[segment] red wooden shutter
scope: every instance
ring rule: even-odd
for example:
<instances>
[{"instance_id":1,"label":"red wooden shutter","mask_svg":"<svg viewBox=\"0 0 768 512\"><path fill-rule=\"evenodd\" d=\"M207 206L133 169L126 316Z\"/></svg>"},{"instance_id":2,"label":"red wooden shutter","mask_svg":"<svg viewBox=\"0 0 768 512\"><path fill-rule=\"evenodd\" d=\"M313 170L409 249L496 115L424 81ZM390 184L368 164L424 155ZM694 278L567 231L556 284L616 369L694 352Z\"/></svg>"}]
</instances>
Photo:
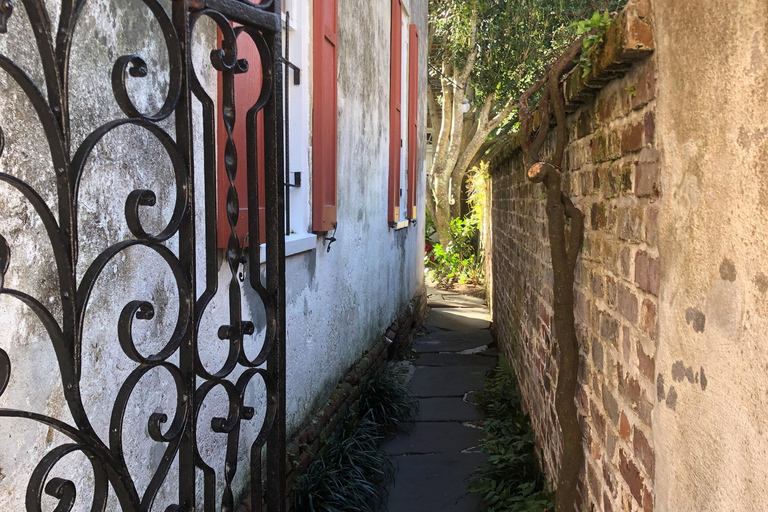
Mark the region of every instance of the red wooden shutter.
<instances>
[{"instance_id":1,"label":"red wooden shutter","mask_svg":"<svg viewBox=\"0 0 768 512\"><path fill-rule=\"evenodd\" d=\"M388 218L389 223L396 222L400 217L400 177L401 165L400 161L402 144L401 129L401 83L402 73L401 69L402 61L402 0L392 0L391 33L391 61L390 84L390 140L389 173Z\"/></svg>"},{"instance_id":2,"label":"red wooden shutter","mask_svg":"<svg viewBox=\"0 0 768 512\"><path fill-rule=\"evenodd\" d=\"M246 247L251 241L245 238L248 232L247 159L246 116L248 111L257 101L261 92L263 77L260 54L253 40L243 32L238 39L238 59L246 58L250 67L247 72L235 75L234 81L236 118L233 131L233 136L237 153L237 170L235 182L240 210L236 229L242 247ZM224 150L227 140L227 133L221 117L223 106L223 82L219 74L217 119L218 129L217 159L218 185L217 189L218 209L218 217L217 247L227 249L230 229L226 214L226 200L229 184L224 162ZM266 243L265 208L265 172L264 117L262 111L257 116L257 131L256 135L259 208L258 216L259 222L259 243ZM222 36L219 32L219 42Z\"/></svg>"},{"instance_id":3,"label":"red wooden shutter","mask_svg":"<svg viewBox=\"0 0 768 512\"><path fill-rule=\"evenodd\" d=\"M419 40L418 29L415 24L411 24L409 36L409 87L408 96L409 100L408 111L408 191L407 195L408 203L407 217L414 220L417 216L417 180L418 172L417 168L418 144L418 120L419 116L418 101L419 67L418 63L419 51Z\"/></svg>"},{"instance_id":4,"label":"red wooden shutter","mask_svg":"<svg viewBox=\"0 0 768 512\"><path fill-rule=\"evenodd\" d=\"M313 148L312 193L313 197L312 220L312 231L321 232L335 229L337 218L337 192L336 188L337 174L337 0L313 0L313 113L312 130Z\"/></svg>"}]
</instances>

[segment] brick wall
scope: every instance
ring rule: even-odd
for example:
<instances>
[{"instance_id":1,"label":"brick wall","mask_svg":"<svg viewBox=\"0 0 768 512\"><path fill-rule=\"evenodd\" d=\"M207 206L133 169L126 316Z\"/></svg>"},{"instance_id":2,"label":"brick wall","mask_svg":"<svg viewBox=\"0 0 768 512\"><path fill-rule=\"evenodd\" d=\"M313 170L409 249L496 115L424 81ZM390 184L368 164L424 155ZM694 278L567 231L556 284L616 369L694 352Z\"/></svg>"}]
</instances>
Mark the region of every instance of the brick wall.
<instances>
[{"instance_id":1,"label":"brick wall","mask_svg":"<svg viewBox=\"0 0 768 512\"><path fill-rule=\"evenodd\" d=\"M622 60L622 67L589 91L578 68L566 82L565 89L571 112L563 188L585 215L585 236L575 275L575 304L577 336L580 345L579 386L576 398L584 436L585 464L581 482L579 511L653 511L654 459L651 415L656 395L654 383L659 281L657 234L660 165L655 136L655 58L649 53ZM556 473L560 444L554 400L557 377L557 350L552 331L552 274L542 185L526 181L522 153L514 147L492 165L492 268L494 332L501 348L513 362L528 411L532 419L543 465L552 479ZM632 28L626 18L616 22ZM640 15L639 23L650 19Z\"/></svg>"}]
</instances>

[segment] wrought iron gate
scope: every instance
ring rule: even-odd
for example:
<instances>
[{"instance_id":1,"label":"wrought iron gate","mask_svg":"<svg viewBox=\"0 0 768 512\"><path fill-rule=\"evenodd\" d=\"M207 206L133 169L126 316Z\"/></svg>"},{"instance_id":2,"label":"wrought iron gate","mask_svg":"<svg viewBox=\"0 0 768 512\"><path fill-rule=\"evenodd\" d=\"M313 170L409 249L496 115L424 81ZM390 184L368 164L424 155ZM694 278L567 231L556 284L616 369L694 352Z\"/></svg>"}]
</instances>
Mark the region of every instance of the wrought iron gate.
<instances>
[{"instance_id":1,"label":"wrought iron gate","mask_svg":"<svg viewBox=\"0 0 768 512\"><path fill-rule=\"evenodd\" d=\"M165 511L193 511L201 501L205 511L234 511L233 479L237 470L241 422L260 422L260 431L250 450L250 476L250 494L254 510L285 510L285 315L283 129L280 0L264 0L258 5L245 0L172 0L170 14L158 0L143 0L161 29L167 47L170 71L168 93L158 113L143 114L130 97L127 81L147 75L147 65L139 55L118 56L112 70L112 93L125 117L106 123L92 132L77 149L70 147L69 77L72 38L84 0L63 0L58 25L51 22L43 0L21 0L36 40L17 43L36 46L46 83L42 92L18 64L0 53L0 69L25 92L43 127L53 162L57 190L58 220L34 187L8 173L0 173L0 180L21 192L40 216L53 248L63 320L61 324L44 304L23 291L3 287L13 251L0 232L0 294L18 299L34 312L44 326L55 350L65 396L74 424L27 411L0 408L0 421L34 420L64 434L70 441L51 450L38 464L29 481L26 494L26 510L40 510L44 493L58 499L57 511L70 511L77 493L73 481L48 477L55 465L72 452L85 454L94 468L93 511L105 511L111 487L123 511L150 511L161 485L178 466L178 502ZM118 339L123 352L136 366L122 386L110 414L108 441L97 436L82 400L83 321L93 287L107 264L122 252L137 245L155 252L171 268L179 293L178 320L171 339L157 354L144 355L133 341L132 326L134 319L151 319L160 305L137 299L125 305L119 318ZM143 129L160 142L172 162L176 181L176 201L169 224L159 233L146 232L139 211L156 203L155 192L135 189L125 200L125 221L133 237L113 245L96 257L78 283L78 188L85 164L97 143L116 128L128 125ZM151 370L162 370L171 375L177 392L174 416L148 411L148 433L154 442L165 444L164 455L145 492L141 496L124 461L122 428L128 402L138 382ZM231 276L228 295L229 321L217 331L228 347L226 361L216 373L207 371L199 360L198 337L201 318L216 292L219 251L216 246L216 135L216 115L228 133L223 159L229 184L225 202L230 234L224 257ZM259 241L259 190L256 143L257 113L264 114L266 218L266 262L260 261L258 248L247 257L244 241L237 236L239 200L235 183L238 158L247 159L249 239ZM207 394L220 386L228 397L229 417L214 418L210 429L227 437L223 489L216 489L216 471L205 464L198 450L197 418ZM219 113L200 85L192 64L191 37L195 23L204 17L215 22L222 35L220 47L210 53L223 88L222 107ZM261 54L264 83L259 100L247 113L234 111L234 76L247 70L248 62L236 55L240 35L252 39ZM244 269L249 285L262 300L266 316L266 336L260 353L251 360L245 354L243 339L254 333L254 324L243 318L240 283ZM192 100L202 103L203 119L204 159L204 204L195 205ZM245 402L245 390L252 379L262 379L266 394L266 414L257 416ZM14 363L0 346L0 395L7 391ZM236 148L232 134L236 114L246 118L248 148ZM196 208L205 208L205 251L196 252ZM6 28L14 7L11 0L0 0L0 37L14 37ZM203 496L196 496L196 476L203 473ZM196 269L204 263L206 283L197 283ZM173 236L178 238L178 255L167 246ZM6 142L0 118L0 159ZM165 132L160 122L172 123L176 134ZM0 329L13 329L0 318ZM262 457L266 458L266 474L262 474Z\"/></svg>"}]
</instances>

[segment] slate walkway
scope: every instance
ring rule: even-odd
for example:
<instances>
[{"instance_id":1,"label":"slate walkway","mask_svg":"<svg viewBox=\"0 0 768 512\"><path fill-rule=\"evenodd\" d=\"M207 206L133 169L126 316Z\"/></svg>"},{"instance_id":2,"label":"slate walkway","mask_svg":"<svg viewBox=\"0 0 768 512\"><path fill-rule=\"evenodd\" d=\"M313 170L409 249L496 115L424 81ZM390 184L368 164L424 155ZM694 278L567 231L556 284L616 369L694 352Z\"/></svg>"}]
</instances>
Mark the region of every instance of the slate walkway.
<instances>
[{"instance_id":1,"label":"slate walkway","mask_svg":"<svg viewBox=\"0 0 768 512\"><path fill-rule=\"evenodd\" d=\"M483 433L477 424L483 417L473 404L474 392L482 387L485 373L496 364L496 350L487 348L492 340L489 332L490 318L483 300L451 293L428 289L431 310L426 325L427 334L415 340L414 347L420 356L414 361L410 384L411 393L418 399L421 414L407 432L388 440L382 448L395 458L399 471L389 490L387 512L477 512L479 505L479 497L466 493L470 475L486 458L477 448Z\"/></svg>"}]
</instances>

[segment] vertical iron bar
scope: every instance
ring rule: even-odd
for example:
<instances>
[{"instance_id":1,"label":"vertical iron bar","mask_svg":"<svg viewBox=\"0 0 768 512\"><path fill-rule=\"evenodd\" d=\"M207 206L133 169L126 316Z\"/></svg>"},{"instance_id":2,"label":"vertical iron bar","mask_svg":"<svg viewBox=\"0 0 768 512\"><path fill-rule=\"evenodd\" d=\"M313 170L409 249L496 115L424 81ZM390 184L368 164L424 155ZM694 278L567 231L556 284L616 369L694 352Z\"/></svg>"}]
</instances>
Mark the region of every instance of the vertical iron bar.
<instances>
[{"instance_id":1,"label":"vertical iron bar","mask_svg":"<svg viewBox=\"0 0 768 512\"><path fill-rule=\"evenodd\" d=\"M194 459L196 437L195 406L196 377L195 364L197 347L196 310L196 266L195 243L194 190L192 132L192 116L190 75L191 67L189 45L191 44L190 35L189 5L187 0L173 0L172 17L179 39L182 54L181 65L182 87L175 114L176 132L176 142L186 161L188 188L188 205L179 230L179 261L189 283L190 296L179 299L189 302L190 320L180 348L179 367L184 383L184 396L187 406L187 416L179 452L179 505L181 510L193 512L195 505L196 478Z\"/></svg>"},{"instance_id":2,"label":"vertical iron bar","mask_svg":"<svg viewBox=\"0 0 768 512\"><path fill-rule=\"evenodd\" d=\"M285 169L285 211L286 227L285 232L286 236L291 235L290 202L290 143L289 139L290 133L290 128L288 124L290 119L289 110L289 82L287 78L289 71L290 54L289 52L290 12L286 10L285 17L285 64L284 71L286 79L284 81L284 118L287 122L284 126L284 147Z\"/></svg>"},{"instance_id":3,"label":"vertical iron bar","mask_svg":"<svg viewBox=\"0 0 768 512\"><path fill-rule=\"evenodd\" d=\"M283 55L280 31L267 37L275 57L272 65L274 70L273 97L266 107L265 120L265 146L270 151L265 168L267 235L267 266L266 273L267 289L275 307L276 339L267 361L267 368L273 379L276 387L275 397L269 397L275 400L276 420L270 432L267 443L268 458L267 471L267 509L271 512L282 512L286 511L285 480L286 469L285 464L286 432L285 427L286 412L285 351L286 330L285 323L285 213L285 188L283 178L284 155L282 150L283 136L283 102L281 62L278 56ZM281 0L275 0L273 10L279 16L282 11Z\"/></svg>"}]
</instances>

